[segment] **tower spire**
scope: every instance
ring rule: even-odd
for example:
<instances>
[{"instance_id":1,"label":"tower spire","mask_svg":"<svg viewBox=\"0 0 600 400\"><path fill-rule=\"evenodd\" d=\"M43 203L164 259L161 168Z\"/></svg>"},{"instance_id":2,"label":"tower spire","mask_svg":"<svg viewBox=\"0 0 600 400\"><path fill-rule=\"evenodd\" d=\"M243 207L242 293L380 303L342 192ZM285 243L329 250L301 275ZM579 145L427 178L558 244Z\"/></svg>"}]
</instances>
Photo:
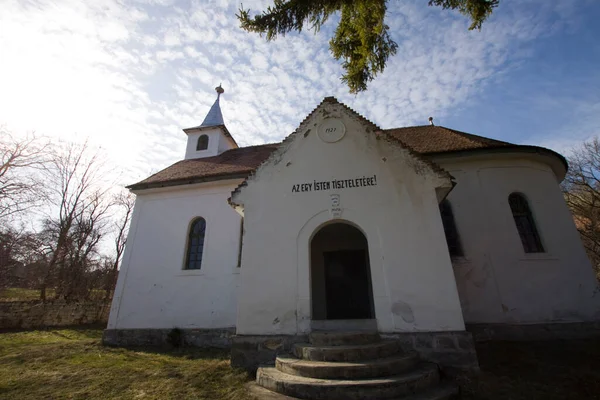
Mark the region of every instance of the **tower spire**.
<instances>
[{"instance_id":1,"label":"tower spire","mask_svg":"<svg viewBox=\"0 0 600 400\"><path fill-rule=\"evenodd\" d=\"M220 85L214 89L217 93L217 98L200 126L201 127L224 125L224 123L219 101L220 101L220 95L224 93L224 89L221 87L221 83Z\"/></svg>"}]
</instances>

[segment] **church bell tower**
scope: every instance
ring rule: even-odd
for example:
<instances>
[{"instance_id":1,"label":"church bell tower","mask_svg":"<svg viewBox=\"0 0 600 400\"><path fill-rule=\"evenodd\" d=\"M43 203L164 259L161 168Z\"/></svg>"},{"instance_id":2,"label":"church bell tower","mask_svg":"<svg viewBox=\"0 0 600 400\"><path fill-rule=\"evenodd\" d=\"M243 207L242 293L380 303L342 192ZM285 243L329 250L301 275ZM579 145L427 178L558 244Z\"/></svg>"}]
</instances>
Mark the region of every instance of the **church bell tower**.
<instances>
[{"instance_id":1,"label":"church bell tower","mask_svg":"<svg viewBox=\"0 0 600 400\"><path fill-rule=\"evenodd\" d=\"M199 126L183 129L188 137L185 155L184 159L192 159L216 156L227 150L239 147L227 129L224 123L223 116L220 107L220 96L224 93L224 89L220 85L214 89L217 91L217 98L203 121Z\"/></svg>"}]
</instances>

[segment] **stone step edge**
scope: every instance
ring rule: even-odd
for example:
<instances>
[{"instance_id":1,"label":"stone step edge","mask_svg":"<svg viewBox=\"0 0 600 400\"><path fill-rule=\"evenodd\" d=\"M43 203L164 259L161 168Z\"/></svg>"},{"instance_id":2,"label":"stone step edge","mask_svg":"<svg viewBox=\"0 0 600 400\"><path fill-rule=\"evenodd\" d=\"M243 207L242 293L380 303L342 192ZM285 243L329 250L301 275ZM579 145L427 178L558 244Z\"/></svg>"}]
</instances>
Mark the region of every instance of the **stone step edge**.
<instances>
[{"instance_id":1,"label":"stone step edge","mask_svg":"<svg viewBox=\"0 0 600 400\"><path fill-rule=\"evenodd\" d=\"M324 345L317 345L310 343L294 343L294 346L300 346L312 349L316 349L331 350L331 351L338 350L359 350L389 345L402 345L399 341L392 339L387 340L382 340L378 342L372 343L361 344L351 345L332 345L328 346Z\"/></svg>"},{"instance_id":2,"label":"stone step edge","mask_svg":"<svg viewBox=\"0 0 600 400\"><path fill-rule=\"evenodd\" d=\"M411 352L404 354L391 356L382 358L351 362L343 361L339 362L329 361L315 361L296 358L292 356L278 356L275 361L275 367L280 371L292 375L323 379L339 379L354 380L381 377L391 375L396 375L408 371L419 363L419 356L417 352Z\"/></svg>"},{"instance_id":3,"label":"stone step edge","mask_svg":"<svg viewBox=\"0 0 600 400\"><path fill-rule=\"evenodd\" d=\"M343 346L355 344L358 345L376 343L381 342L381 335L377 332L340 332L314 331L309 334L309 342L314 345L321 346Z\"/></svg>"},{"instance_id":4,"label":"stone step edge","mask_svg":"<svg viewBox=\"0 0 600 400\"><path fill-rule=\"evenodd\" d=\"M377 343L359 345L339 346L318 346L308 343L297 343L292 346L292 354L301 359L311 359L307 356L311 355L319 359L315 361L323 361L326 355L328 359L333 354L345 354L355 352L364 353L372 353L372 356L364 358L360 355L351 357L352 361L366 360L376 358L379 353L385 351L387 356L402 353L401 343L395 340L383 340ZM330 361L348 361L344 355L335 356L336 360L327 360Z\"/></svg>"},{"instance_id":5,"label":"stone step edge","mask_svg":"<svg viewBox=\"0 0 600 400\"><path fill-rule=\"evenodd\" d=\"M280 371L273 367L258 367L256 381L260 384L260 378L269 378L278 381L286 382L290 384L329 387L345 388L362 387L362 388L371 387L376 388L383 385L385 386L397 384L405 384L420 379L423 375L436 373L439 374L438 364L422 362L416 368L401 374L387 377L355 380L341 380L323 379L304 377L288 374Z\"/></svg>"}]
</instances>

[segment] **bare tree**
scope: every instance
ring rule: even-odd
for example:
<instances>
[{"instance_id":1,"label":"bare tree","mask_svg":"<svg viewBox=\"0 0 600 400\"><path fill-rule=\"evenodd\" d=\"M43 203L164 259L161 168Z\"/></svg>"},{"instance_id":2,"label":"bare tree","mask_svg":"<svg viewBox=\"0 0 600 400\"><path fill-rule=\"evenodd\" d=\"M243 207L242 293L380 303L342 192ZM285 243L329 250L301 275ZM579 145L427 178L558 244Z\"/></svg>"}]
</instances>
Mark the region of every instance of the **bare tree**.
<instances>
[{"instance_id":1,"label":"bare tree","mask_svg":"<svg viewBox=\"0 0 600 400\"><path fill-rule=\"evenodd\" d=\"M566 201L574 216L574 220L588 255L595 269L597 277L600 281L600 142L597 137L583 143L575 149L569 158L570 168L563 182L562 187Z\"/></svg>"},{"instance_id":2,"label":"bare tree","mask_svg":"<svg viewBox=\"0 0 600 400\"><path fill-rule=\"evenodd\" d=\"M89 206L85 208L84 212L76 214L74 223L66 241L66 256L59 265L56 292L56 297L62 297L67 300L87 297L92 286L89 280L91 270L97 267L98 245L106 229L108 213L111 204L103 193L95 191L89 199Z\"/></svg>"},{"instance_id":3,"label":"bare tree","mask_svg":"<svg viewBox=\"0 0 600 400\"><path fill-rule=\"evenodd\" d=\"M108 300L111 296L116 284L119 269L127 239L127 233L135 202L135 198L133 194L129 192L119 192L114 199L114 204L120 209L121 215L120 219L114 223L116 231L116 235L114 241L114 258L110 265L110 269L107 273L105 287L105 300Z\"/></svg>"},{"instance_id":4,"label":"bare tree","mask_svg":"<svg viewBox=\"0 0 600 400\"><path fill-rule=\"evenodd\" d=\"M87 142L83 144L68 144L60 147L53 153L47 175L51 193L51 199L57 215L48 217L44 224L48 242L49 259L42 282L40 296L42 300L46 300L46 291L49 283L53 281L59 284L57 290L57 296L71 297L75 295L77 283L81 283L85 271L90 265L90 256L95 253L104 228L110 202L106 200L108 187L102 184L107 171L98 151L92 151Z\"/></svg>"},{"instance_id":5,"label":"bare tree","mask_svg":"<svg viewBox=\"0 0 600 400\"><path fill-rule=\"evenodd\" d=\"M18 261L16 255L16 247L18 246L19 234L13 229L9 228L0 232L0 289L3 288L10 287L13 283L16 269L18 266Z\"/></svg>"},{"instance_id":6,"label":"bare tree","mask_svg":"<svg viewBox=\"0 0 600 400\"><path fill-rule=\"evenodd\" d=\"M45 139L31 135L21 138L15 137L0 127L0 220L5 220L27 210L41 203L45 198L45 187L41 173L47 165L48 160L49 142Z\"/></svg>"},{"instance_id":7,"label":"bare tree","mask_svg":"<svg viewBox=\"0 0 600 400\"><path fill-rule=\"evenodd\" d=\"M0 288L13 287L20 287L35 288L39 286L39 273L45 262L44 254L41 250L42 246L39 235L34 232L26 230L22 227L18 229L12 226L5 226L0 233Z\"/></svg>"}]
</instances>

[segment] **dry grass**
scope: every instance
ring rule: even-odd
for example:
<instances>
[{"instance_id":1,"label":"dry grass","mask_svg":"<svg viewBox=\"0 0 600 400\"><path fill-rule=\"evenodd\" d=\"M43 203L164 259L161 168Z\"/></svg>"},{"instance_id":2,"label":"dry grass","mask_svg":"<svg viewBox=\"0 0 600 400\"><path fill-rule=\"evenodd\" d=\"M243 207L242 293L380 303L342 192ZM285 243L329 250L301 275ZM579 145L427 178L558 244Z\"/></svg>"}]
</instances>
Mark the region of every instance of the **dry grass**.
<instances>
[{"instance_id":1,"label":"dry grass","mask_svg":"<svg viewBox=\"0 0 600 400\"><path fill-rule=\"evenodd\" d=\"M0 399L214 399L251 400L243 385L250 379L246 373L230 368L228 352L193 349L158 351L154 349L130 349L103 347L100 343L101 329L54 329L56 330L0 333ZM482 372L478 375L458 378L462 388L462 398L466 400L561 400L568 399L587 400L600 399L600 338L583 340L532 342L494 342L477 344Z\"/></svg>"},{"instance_id":2,"label":"dry grass","mask_svg":"<svg viewBox=\"0 0 600 400\"><path fill-rule=\"evenodd\" d=\"M40 300L40 290L35 289L15 288L5 288L0 290L0 301L17 301ZM48 296L50 297L54 295L54 290L50 289L48 292Z\"/></svg>"},{"instance_id":3,"label":"dry grass","mask_svg":"<svg viewBox=\"0 0 600 400\"><path fill-rule=\"evenodd\" d=\"M230 368L228 352L187 349L162 352L154 350L130 349L103 347L100 343L101 330L51 330L0 334L0 399L212 399L226 399L237 400L250 399L243 385L249 378L245 372Z\"/></svg>"}]
</instances>

